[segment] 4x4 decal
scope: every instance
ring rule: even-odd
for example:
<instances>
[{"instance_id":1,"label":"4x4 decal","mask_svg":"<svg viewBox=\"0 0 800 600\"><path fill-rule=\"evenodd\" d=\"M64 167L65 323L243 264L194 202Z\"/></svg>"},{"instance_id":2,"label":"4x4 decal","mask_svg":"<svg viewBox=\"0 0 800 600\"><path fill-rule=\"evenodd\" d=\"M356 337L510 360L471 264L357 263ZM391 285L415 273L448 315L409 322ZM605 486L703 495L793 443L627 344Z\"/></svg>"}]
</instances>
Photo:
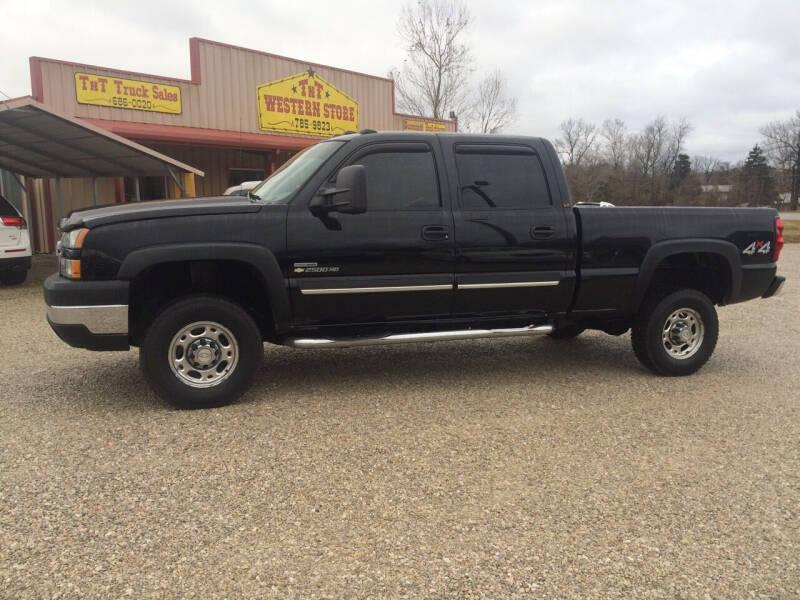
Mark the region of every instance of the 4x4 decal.
<instances>
[{"instance_id":1,"label":"4x4 decal","mask_svg":"<svg viewBox=\"0 0 800 600\"><path fill-rule=\"evenodd\" d=\"M745 248L742 252L742 254L746 255L765 254L769 254L771 246L771 241L754 241Z\"/></svg>"}]
</instances>

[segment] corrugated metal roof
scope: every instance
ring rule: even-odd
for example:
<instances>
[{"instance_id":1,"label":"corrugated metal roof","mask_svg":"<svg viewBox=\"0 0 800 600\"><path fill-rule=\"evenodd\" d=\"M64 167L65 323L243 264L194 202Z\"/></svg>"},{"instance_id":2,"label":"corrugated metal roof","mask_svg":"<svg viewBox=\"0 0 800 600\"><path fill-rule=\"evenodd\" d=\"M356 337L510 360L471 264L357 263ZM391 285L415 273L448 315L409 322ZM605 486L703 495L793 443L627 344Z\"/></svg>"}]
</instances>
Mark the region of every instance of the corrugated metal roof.
<instances>
[{"instance_id":1,"label":"corrugated metal roof","mask_svg":"<svg viewBox=\"0 0 800 600\"><path fill-rule=\"evenodd\" d=\"M54 111L29 97L0 102L0 167L29 177L91 177L156 176L167 175L170 170L204 176L202 171L96 126Z\"/></svg>"}]
</instances>

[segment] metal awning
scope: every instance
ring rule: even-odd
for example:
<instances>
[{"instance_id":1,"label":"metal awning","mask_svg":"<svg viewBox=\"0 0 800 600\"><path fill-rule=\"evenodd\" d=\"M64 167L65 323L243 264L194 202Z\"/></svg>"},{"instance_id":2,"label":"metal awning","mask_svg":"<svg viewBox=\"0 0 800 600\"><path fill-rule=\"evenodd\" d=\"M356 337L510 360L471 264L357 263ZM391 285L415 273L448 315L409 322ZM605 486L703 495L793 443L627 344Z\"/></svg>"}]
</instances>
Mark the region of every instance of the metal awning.
<instances>
[{"instance_id":1,"label":"metal awning","mask_svg":"<svg viewBox=\"0 0 800 600\"><path fill-rule=\"evenodd\" d=\"M37 178L43 177L66 178L139 176L169 176L175 179L175 173L184 172L204 176L202 171L82 120L58 113L29 97L0 102L0 167L21 175Z\"/></svg>"}]
</instances>

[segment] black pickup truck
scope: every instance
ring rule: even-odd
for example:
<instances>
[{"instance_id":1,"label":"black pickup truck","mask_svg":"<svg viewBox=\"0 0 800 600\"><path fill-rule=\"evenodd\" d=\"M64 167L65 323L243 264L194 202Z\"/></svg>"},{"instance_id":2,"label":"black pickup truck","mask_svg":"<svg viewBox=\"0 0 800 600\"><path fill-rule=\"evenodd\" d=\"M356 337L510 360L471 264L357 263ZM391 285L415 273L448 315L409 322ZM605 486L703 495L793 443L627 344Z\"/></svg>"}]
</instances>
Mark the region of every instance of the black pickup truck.
<instances>
[{"instance_id":1,"label":"black pickup truck","mask_svg":"<svg viewBox=\"0 0 800 600\"><path fill-rule=\"evenodd\" d=\"M182 407L203 407L228 403L244 391L263 360L263 341L301 348L318 348L491 337L548 335L559 340L573 338L588 328L619 336L630 329L634 352L644 366L661 375L688 375L708 361L718 338L716 307L777 294L785 281L775 273L782 244L782 224L775 210L743 208L640 208L572 207L564 174L552 145L544 138L362 131L321 142L299 153L246 197L221 197L116 205L73 213L61 222L60 270L44 282L49 324L62 339L73 346L95 350L125 350L138 345L143 371L154 389L167 400Z\"/></svg>"}]
</instances>

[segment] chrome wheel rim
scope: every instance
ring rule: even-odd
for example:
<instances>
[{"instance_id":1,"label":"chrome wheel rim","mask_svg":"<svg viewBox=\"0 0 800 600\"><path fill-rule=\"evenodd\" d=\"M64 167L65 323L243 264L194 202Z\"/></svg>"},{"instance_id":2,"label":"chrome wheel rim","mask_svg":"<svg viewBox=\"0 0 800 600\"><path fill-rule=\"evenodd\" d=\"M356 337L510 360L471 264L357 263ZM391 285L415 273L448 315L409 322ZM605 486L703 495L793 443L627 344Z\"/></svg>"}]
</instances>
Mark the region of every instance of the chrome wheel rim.
<instances>
[{"instance_id":1,"label":"chrome wheel rim","mask_svg":"<svg viewBox=\"0 0 800 600\"><path fill-rule=\"evenodd\" d=\"M239 353L237 341L229 329L216 322L198 321L183 327L173 338L169 346L168 359L172 373L183 383L194 388L209 388L218 385L227 379L234 371L238 362Z\"/></svg>"},{"instance_id":2,"label":"chrome wheel rim","mask_svg":"<svg viewBox=\"0 0 800 600\"><path fill-rule=\"evenodd\" d=\"M662 328L662 343L665 350L670 357L680 360L687 359L695 354L701 346L704 338L704 325L700 314L692 308L681 308L672 312L666 320Z\"/></svg>"}]
</instances>

